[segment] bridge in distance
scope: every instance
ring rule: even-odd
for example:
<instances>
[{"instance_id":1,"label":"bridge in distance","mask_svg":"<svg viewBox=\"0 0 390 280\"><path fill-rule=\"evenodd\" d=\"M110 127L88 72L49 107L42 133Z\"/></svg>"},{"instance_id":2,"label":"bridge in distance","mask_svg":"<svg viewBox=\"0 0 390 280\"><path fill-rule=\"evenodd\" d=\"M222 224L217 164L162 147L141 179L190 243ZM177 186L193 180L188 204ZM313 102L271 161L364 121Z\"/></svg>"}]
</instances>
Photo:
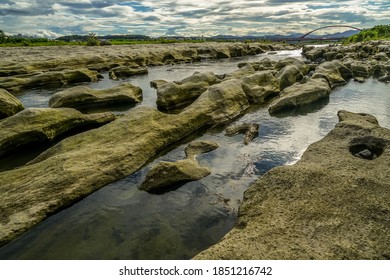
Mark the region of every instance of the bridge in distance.
<instances>
[{"instance_id":1,"label":"bridge in distance","mask_svg":"<svg viewBox=\"0 0 390 280\"><path fill-rule=\"evenodd\" d=\"M327 26L324 26L310 31L299 37L293 38L287 38L273 39L276 41L308 41L317 40L336 41L342 39L346 38L344 37L328 37L324 36L323 38L308 38L307 36L319 30L333 28L345 28L354 29L359 31L363 30L361 29L360 28L348 25L331 25Z\"/></svg>"}]
</instances>

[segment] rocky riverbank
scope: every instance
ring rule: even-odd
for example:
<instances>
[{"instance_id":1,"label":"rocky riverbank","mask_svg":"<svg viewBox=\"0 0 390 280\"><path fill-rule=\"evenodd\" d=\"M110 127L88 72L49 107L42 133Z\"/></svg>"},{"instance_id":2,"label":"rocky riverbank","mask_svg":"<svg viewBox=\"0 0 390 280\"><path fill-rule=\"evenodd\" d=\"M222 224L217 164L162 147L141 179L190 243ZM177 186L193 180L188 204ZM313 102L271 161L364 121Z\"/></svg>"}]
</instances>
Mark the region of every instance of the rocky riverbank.
<instances>
[{"instance_id":1,"label":"rocky riverbank","mask_svg":"<svg viewBox=\"0 0 390 280\"><path fill-rule=\"evenodd\" d=\"M274 168L262 177L246 191L234 229L230 232L217 244L196 256L195 259L390 259L390 201L390 130L380 127L374 116L340 111L338 124L327 136L320 141L310 145L299 161L294 165Z\"/></svg>"},{"instance_id":2,"label":"rocky riverbank","mask_svg":"<svg viewBox=\"0 0 390 280\"><path fill-rule=\"evenodd\" d=\"M303 52L310 60L304 61L291 58L275 61L267 58L252 62L239 64L236 71L219 75L210 72L197 73L180 81L151 81L157 92L157 107L165 111L173 110L176 114L167 114L148 107L138 107L131 109L122 116L116 117L109 112L100 114L82 114L73 108L29 109L17 108L0 121L7 133L0 142L4 150L0 151L9 154L20 147L38 143L47 143L74 128L90 129L89 125L93 125L95 129L66 138L44 152L26 165L0 173L0 245L5 244L52 214L83 198L98 189L133 173L158 155L182 139L200 130L213 126L223 125L243 114L253 104L269 103L269 113L273 114L312 104L329 96L334 88L344 85L351 78L359 79L372 76L385 82L389 72L389 50L383 46L390 46L389 42L374 42L361 46L313 48L304 48ZM115 76L147 73L145 66L190 62L212 58L225 58L262 53L268 50L278 50L286 47L278 45L244 44L181 44L170 46L109 46L93 48L69 47L15 49L16 56L11 49L0 49L0 55L8 58L0 62L0 86L2 94L8 98L12 93L33 87L60 86L71 83L92 82L101 78L101 71L117 70ZM96 105L109 111L111 102L139 102L142 98L140 90L130 84L102 91L79 86L65 90L53 96L50 105L54 107L73 107L78 109ZM367 55L354 56L359 49L366 50ZM356 151L355 154L366 155L368 151ZM328 53L337 48L338 53L333 56ZM12 125L14 120L22 120L19 125ZM192 166L201 169L195 162L191 161ZM257 136L258 124L252 136ZM153 189L162 187L154 184ZM67 58L66 52L72 52Z\"/></svg>"}]
</instances>

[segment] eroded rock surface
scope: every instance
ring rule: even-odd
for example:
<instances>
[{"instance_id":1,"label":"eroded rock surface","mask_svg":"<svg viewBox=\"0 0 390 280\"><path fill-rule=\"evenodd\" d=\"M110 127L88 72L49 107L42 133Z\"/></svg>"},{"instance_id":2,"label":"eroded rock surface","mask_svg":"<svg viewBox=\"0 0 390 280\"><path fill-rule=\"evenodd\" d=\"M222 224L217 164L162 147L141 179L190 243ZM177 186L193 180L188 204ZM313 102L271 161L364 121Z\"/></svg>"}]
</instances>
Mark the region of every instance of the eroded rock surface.
<instances>
[{"instance_id":1,"label":"eroded rock surface","mask_svg":"<svg viewBox=\"0 0 390 280\"><path fill-rule=\"evenodd\" d=\"M142 99L142 89L129 83L124 83L112 88L101 90L92 89L86 86L79 86L71 88L58 92L51 97L49 101L49 106L53 108L66 107L80 109L102 107L116 105L125 105L139 103Z\"/></svg>"},{"instance_id":2,"label":"eroded rock surface","mask_svg":"<svg viewBox=\"0 0 390 280\"><path fill-rule=\"evenodd\" d=\"M0 222L0 245L6 243L41 221L51 214L77 201L98 189L108 184L131 174L137 170L163 150L169 147L175 142L204 127L211 126L232 120L249 107L249 103L239 80L230 80L212 86L192 104L178 115L165 114L149 107L139 107L131 110L125 115L102 127L85 132L63 140L39 156L28 165L12 170L0 173L0 205L1 209ZM61 112L78 111L68 108L61 109L47 109ZM15 117L8 118L2 122Z\"/></svg>"},{"instance_id":3,"label":"eroded rock surface","mask_svg":"<svg viewBox=\"0 0 390 280\"><path fill-rule=\"evenodd\" d=\"M72 130L97 126L102 125L114 120L115 116L111 113L83 114L74 109L68 108L53 109L47 108L28 108L12 116L0 121L0 156L8 154L17 149L24 146L39 143L47 143L52 141L61 135Z\"/></svg>"},{"instance_id":4,"label":"eroded rock surface","mask_svg":"<svg viewBox=\"0 0 390 280\"><path fill-rule=\"evenodd\" d=\"M144 181L139 187L140 190L157 193L162 192L179 187L185 183L192 181L198 180L211 174L211 170L207 167L201 166L196 160L196 156L202 153L209 152L218 148L218 143L207 141L193 141L185 148L186 154L186 159L173 162L169 162L163 161L156 164L148 173Z\"/></svg>"},{"instance_id":5,"label":"eroded rock surface","mask_svg":"<svg viewBox=\"0 0 390 280\"><path fill-rule=\"evenodd\" d=\"M181 109L190 104L195 100L212 85L222 82L217 78L215 74L211 72L195 72L193 75L186 78L181 81L173 82L167 82L159 80L157 81L152 81L151 85L157 88L157 101L156 101L158 108L164 111L168 111L172 110Z\"/></svg>"},{"instance_id":6,"label":"eroded rock surface","mask_svg":"<svg viewBox=\"0 0 390 280\"><path fill-rule=\"evenodd\" d=\"M244 200L240 208L236 225L220 242L196 256L195 259L390 259L390 203L390 130L380 127L373 116L340 111L338 115L340 121L332 131L323 139L309 146L299 161L294 165L274 168L263 176L245 192ZM353 155L358 151L350 149L358 144L364 150L376 149L376 159L366 159Z\"/></svg>"},{"instance_id":7,"label":"eroded rock surface","mask_svg":"<svg viewBox=\"0 0 390 280\"><path fill-rule=\"evenodd\" d=\"M8 77L0 77L0 87L14 92L31 88L43 87L49 87L60 86L74 83L89 82L94 82L98 80L98 72L87 69L79 69L75 70L52 71L40 73L33 73L24 75L20 75Z\"/></svg>"},{"instance_id":8,"label":"eroded rock surface","mask_svg":"<svg viewBox=\"0 0 390 280\"><path fill-rule=\"evenodd\" d=\"M331 90L328 82L323 78L318 78L316 79L310 79L305 83L297 83L285 89L280 93L280 97L272 102L269 108L270 114L274 114L286 110L308 105L328 97Z\"/></svg>"},{"instance_id":9,"label":"eroded rock surface","mask_svg":"<svg viewBox=\"0 0 390 280\"><path fill-rule=\"evenodd\" d=\"M13 115L24 109L24 107L22 103L15 97L7 91L3 89L0 88L0 119L2 119Z\"/></svg>"},{"instance_id":10,"label":"eroded rock surface","mask_svg":"<svg viewBox=\"0 0 390 280\"><path fill-rule=\"evenodd\" d=\"M122 78L126 78L137 75L144 75L148 73L148 69L145 67L141 67L133 68L125 66L117 66L119 67L112 68L109 72L109 78L115 80L121 79Z\"/></svg>"}]
</instances>

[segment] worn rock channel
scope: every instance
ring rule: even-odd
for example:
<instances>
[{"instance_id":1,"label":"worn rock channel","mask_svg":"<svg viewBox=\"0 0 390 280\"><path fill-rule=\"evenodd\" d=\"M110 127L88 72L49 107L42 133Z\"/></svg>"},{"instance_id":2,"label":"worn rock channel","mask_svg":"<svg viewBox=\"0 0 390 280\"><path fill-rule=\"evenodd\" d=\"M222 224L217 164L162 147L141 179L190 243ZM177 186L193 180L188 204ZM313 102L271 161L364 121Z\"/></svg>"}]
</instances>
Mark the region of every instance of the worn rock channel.
<instances>
[{"instance_id":1,"label":"worn rock channel","mask_svg":"<svg viewBox=\"0 0 390 280\"><path fill-rule=\"evenodd\" d=\"M235 224L237 212L239 216L233 233L242 229L244 236L248 221L242 222L242 215L256 216L245 212L257 182L246 193L244 202L238 211L243 192L260 177L259 182L271 174L274 166L295 163L309 144L325 136L337 122L337 112L343 110L372 113L385 128L390 123L388 87L389 63L388 42L373 42L365 45L303 48L304 57L282 49L286 46L231 44L176 45L171 51L158 47L154 50L100 48L101 54L92 56L75 54L78 59L46 59L47 63L27 58L39 56L39 52L26 55L25 61L3 62L1 69L0 86L6 94L18 97L23 103L26 92L51 92L41 107L72 107L79 110L64 108L18 109L0 122L3 127L0 142L1 151L7 160L18 154L19 147L28 150L33 146L46 146L22 164L2 168L0 172L0 201L1 215L0 236L3 244L14 241L0 248L0 256L4 258L124 258L139 259L190 258L218 241ZM322 253L312 253L308 244L304 249L307 254L274 255L270 258L388 258L385 247L373 245L366 255L340 250L332 254L324 249ZM380 154L370 143L355 144L366 148L347 155L372 158L372 163L386 174L387 133L383 132L380 139ZM156 174L181 170L181 163L187 174L174 184L172 175L166 173L173 188L157 194L143 191L142 183L147 177L156 183ZM222 250L201 253L197 258L268 258L246 252L244 246L234 255ZM376 239L383 243L389 242L386 232L386 204L378 201L378 212L384 213L377 222L370 224L378 235ZM185 146L196 139L217 145L194 158L184 156ZM225 136L225 128L251 122L257 131L244 144L244 135ZM176 163L172 171L155 172L153 176L146 174L164 160ZM142 79L153 85L154 99L147 94ZM154 66L169 70L165 75L153 76ZM65 121L59 115L68 113L75 116ZM382 98L381 105L370 107L376 98ZM199 176L187 171L189 167L201 171ZM385 182L382 188L384 197L389 197ZM195 73L184 74L186 68L197 69ZM127 107L118 111L115 107L118 103ZM298 233L284 234L282 241ZM128 87L122 86L123 81L135 84ZM59 116L49 120L44 119L51 114ZM101 80L111 81L100 88ZM276 55L266 55L269 50L276 51ZM225 59L214 64L210 59ZM367 200L369 208L376 201ZM44 241L40 236L52 236ZM115 76L106 74L111 69ZM352 235L348 241L354 245ZM219 68L212 65L226 65Z\"/></svg>"}]
</instances>

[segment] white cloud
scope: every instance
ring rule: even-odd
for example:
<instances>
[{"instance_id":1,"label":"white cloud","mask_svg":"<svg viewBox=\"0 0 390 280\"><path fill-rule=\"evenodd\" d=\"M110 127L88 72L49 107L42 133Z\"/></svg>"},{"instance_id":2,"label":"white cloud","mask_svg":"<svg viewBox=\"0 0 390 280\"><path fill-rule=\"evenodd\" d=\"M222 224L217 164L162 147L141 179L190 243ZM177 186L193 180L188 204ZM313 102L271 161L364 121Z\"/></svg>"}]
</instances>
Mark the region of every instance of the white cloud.
<instances>
[{"instance_id":1,"label":"white cloud","mask_svg":"<svg viewBox=\"0 0 390 280\"><path fill-rule=\"evenodd\" d=\"M339 2L335 1L265 0L170 0L124 0L120 1L108 0L78 0L77 2L68 0L40 0L22 1L4 0L0 5L0 21L6 22L5 31L16 33L33 33L42 34L42 30L60 35L94 32L99 34L136 32L143 35L157 36L166 34L193 35L214 35L221 34L244 35L300 32L304 33L324 25L335 24L348 24L363 28L388 22L390 15L390 1L350 0Z\"/></svg>"}]
</instances>

